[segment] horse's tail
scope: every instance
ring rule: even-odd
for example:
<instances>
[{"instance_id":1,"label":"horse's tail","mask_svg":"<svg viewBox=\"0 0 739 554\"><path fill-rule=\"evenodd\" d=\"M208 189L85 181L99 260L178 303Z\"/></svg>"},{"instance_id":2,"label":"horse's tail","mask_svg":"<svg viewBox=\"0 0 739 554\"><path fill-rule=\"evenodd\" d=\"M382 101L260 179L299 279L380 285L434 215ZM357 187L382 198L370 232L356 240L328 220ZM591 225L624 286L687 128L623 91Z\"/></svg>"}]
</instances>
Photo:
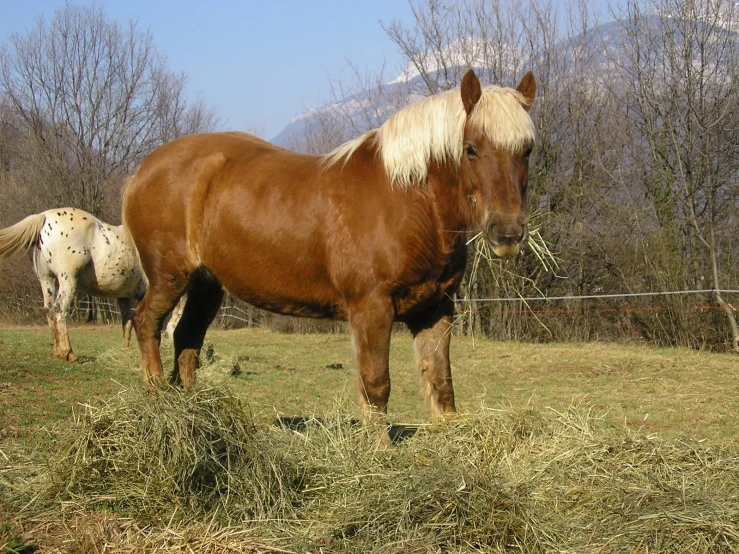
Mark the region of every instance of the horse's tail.
<instances>
[{"instance_id":1,"label":"horse's tail","mask_svg":"<svg viewBox=\"0 0 739 554\"><path fill-rule=\"evenodd\" d=\"M21 250L27 250L38 243L40 233L45 223L46 217L45 213L37 213L29 216L9 227L0 230L0 268L10 256Z\"/></svg>"}]
</instances>

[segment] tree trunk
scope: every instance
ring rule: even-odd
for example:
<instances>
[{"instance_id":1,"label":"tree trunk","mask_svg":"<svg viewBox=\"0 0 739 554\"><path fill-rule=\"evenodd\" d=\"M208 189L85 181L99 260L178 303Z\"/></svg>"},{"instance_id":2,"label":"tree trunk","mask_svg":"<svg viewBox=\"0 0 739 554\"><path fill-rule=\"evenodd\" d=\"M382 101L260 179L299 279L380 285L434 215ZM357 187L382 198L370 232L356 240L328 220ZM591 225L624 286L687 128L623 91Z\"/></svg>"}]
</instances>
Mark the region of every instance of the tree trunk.
<instances>
[{"instance_id":1,"label":"tree trunk","mask_svg":"<svg viewBox=\"0 0 739 554\"><path fill-rule=\"evenodd\" d=\"M720 292L721 290L717 258L715 248L715 240L713 224L710 224L710 240L709 251L711 260L714 295L718 304L723 310L727 317L732 334L732 348L734 352L739 353L739 327L737 324L735 313L736 309L724 300Z\"/></svg>"}]
</instances>

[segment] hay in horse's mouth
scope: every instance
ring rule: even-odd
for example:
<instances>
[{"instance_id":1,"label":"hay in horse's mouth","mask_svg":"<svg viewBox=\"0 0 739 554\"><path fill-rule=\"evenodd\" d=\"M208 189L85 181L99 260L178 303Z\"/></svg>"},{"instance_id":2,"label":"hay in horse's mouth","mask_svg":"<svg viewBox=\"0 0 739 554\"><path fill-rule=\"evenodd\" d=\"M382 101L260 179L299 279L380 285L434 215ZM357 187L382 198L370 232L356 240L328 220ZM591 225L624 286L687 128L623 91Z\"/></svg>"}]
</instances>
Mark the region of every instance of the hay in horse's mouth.
<instances>
[{"instance_id":1,"label":"hay in horse's mouth","mask_svg":"<svg viewBox=\"0 0 739 554\"><path fill-rule=\"evenodd\" d=\"M526 224L526 236L524 240L525 244L534 254L545 272L556 272L559 268L559 261L556 255L551 251L547 242L542 236L540 232L541 226L541 219L545 216L542 212L538 210L529 214ZM491 262L497 258L492 254L487 240L483 232L481 231L469 238L466 245L475 244L474 250L487 261Z\"/></svg>"}]
</instances>

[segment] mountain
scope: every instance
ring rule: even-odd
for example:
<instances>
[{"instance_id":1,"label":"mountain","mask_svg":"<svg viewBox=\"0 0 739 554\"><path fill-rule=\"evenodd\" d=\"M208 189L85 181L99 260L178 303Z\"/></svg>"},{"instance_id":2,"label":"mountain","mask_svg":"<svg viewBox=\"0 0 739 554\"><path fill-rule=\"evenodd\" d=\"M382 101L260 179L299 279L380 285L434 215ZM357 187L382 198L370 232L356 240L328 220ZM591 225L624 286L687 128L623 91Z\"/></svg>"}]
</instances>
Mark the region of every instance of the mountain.
<instances>
[{"instance_id":1,"label":"mountain","mask_svg":"<svg viewBox=\"0 0 739 554\"><path fill-rule=\"evenodd\" d=\"M322 126L330 125L334 134L341 137L342 141L357 136L362 132L378 126L397 109L421 96L420 92L429 90L416 66L411 63L395 78L379 87L353 94L341 100L296 115L290 122L271 142L280 146L291 147L295 137L304 137L318 132ZM562 54L561 68L581 66L583 58L593 70L593 74L601 76L600 82L606 81L608 75L631 65L623 46L629 42L625 22L611 21L590 30L587 37L580 36L560 41L555 47L555 51ZM485 84L484 64L482 58L469 53L482 51L481 46L472 39L462 39L446 45L443 57L451 62L444 79L436 61L437 57L429 54L422 61L428 73L438 84L440 90L458 86L462 74L469 67L474 67ZM739 18L730 13L729 9L739 9L739 2L728 4L727 10L701 17L693 13L694 19L686 20L698 26L715 26L734 36L739 44L738 24ZM659 36L672 21L686 21L676 15L664 14L645 17L644 22L654 36ZM519 68L529 68L542 67L534 59L526 60L521 52L503 52L501 59L520 59ZM503 73L516 73L511 68Z\"/></svg>"},{"instance_id":2,"label":"mountain","mask_svg":"<svg viewBox=\"0 0 739 554\"><path fill-rule=\"evenodd\" d=\"M348 96L340 100L296 115L271 142L282 147L292 147L295 137L305 137L318 131L320 127L332 122L334 131L346 140L379 125L400 107L421 97L428 89L418 68L410 62L399 75L383 85ZM469 67L474 68L485 84L484 60L474 52L482 52L482 46L473 39L460 39L449 44L444 48L443 57L448 61L447 76L442 78L436 55L428 54L421 61L427 73L438 85L440 90L457 87L464 72ZM618 24L614 22L600 27L605 42L617 45ZM501 59L524 59L520 67L534 67L521 52L510 51L502 53ZM354 129L340 129L348 119L354 122ZM594 44L587 49L604 52L602 44ZM571 46L564 41L557 47L566 51L571 50ZM598 65L607 63L604 56L600 54ZM515 73L509 69L507 73Z\"/></svg>"},{"instance_id":3,"label":"mountain","mask_svg":"<svg viewBox=\"0 0 739 554\"><path fill-rule=\"evenodd\" d=\"M367 118L362 116L370 109L382 120L392 114L398 107L391 104L387 99L399 96L407 90L408 84L399 77L382 86L382 94L378 94L378 88L373 89L348 96L340 101L327 104L318 108L313 108L294 116L278 135L270 140L273 144L289 148L292 138L309 135L321 126L321 120L330 119L341 125L340 121L345 121L349 119L359 121ZM360 132L355 132L347 135L346 139L357 136ZM373 99L380 97L378 101L373 105ZM347 134L349 130L345 128L345 132L339 134ZM377 121L374 126L380 125L381 121ZM415 95L412 99L419 97Z\"/></svg>"}]
</instances>

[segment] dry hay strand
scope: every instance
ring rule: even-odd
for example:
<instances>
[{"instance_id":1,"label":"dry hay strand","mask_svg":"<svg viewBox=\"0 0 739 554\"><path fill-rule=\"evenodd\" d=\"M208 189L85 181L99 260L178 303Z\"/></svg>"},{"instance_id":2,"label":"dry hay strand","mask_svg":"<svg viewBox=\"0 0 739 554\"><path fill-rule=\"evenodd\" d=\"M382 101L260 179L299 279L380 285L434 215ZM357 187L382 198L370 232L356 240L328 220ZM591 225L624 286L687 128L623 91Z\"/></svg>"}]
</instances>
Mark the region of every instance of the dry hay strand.
<instances>
[{"instance_id":1,"label":"dry hay strand","mask_svg":"<svg viewBox=\"0 0 739 554\"><path fill-rule=\"evenodd\" d=\"M96 405L86 405L84 411L76 416L72 425L60 431L57 447L58 454L50 460L50 481L46 494L66 503L89 509L95 507L112 508L141 517L173 520L203 517L224 521L272 518L291 509L298 476L285 458L257 432L247 409L232 395L223 389L196 387L187 391L176 388L122 392L112 400Z\"/></svg>"},{"instance_id":2,"label":"dry hay strand","mask_svg":"<svg viewBox=\"0 0 739 554\"><path fill-rule=\"evenodd\" d=\"M305 483L302 513L305 529L313 539L333 547L330 551L371 552L410 552L505 551L510 548L528 552L538 542L515 490L506 485L487 467L477 467L472 454L479 445L476 426L460 427L452 422L421 428L417 434L389 451L377 450L376 432L354 426L349 421L327 420L304 433L303 456ZM503 449L514 436L501 432L496 449ZM451 443L466 447L452 456L448 456ZM534 417L525 419L523 425L539 425Z\"/></svg>"},{"instance_id":3,"label":"dry hay strand","mask_svg":"<svg viewBox=\"0 0 739 554\"><path fill-rule=\"evenodd\" d=\"M135 519L104 512L69 511L61 518L36 517L25 524L26 532L21 536L26 538L25 544L33 544L33 537L43 537L42 544L35 543L44 554L96 554L104 552L110 554L193 554L223 554L227 553L262 554L275 554L288 552L266 541L251 529L241 527L194 523L184 526L173 525L165 527L143 525Z\"/></svg>"},{"instance_id":4,"label":"dry hay strand","mask_svg":"<svg viewBox=\"0 0 739 554\"><path fill-rule=\"evenodd\" d=\"M416 436L388 452L374 451L372 439L349 427L323 424L304 434L303 463L313 464L303 472L306 477L302 512L303 526L314 539L333 545L331 551L392 552L391 545L404 545L397 551L490 552L677 552L692 553L739 552L739 456L735 449L714 447L691 441L666 442L607 424L588 407L578 405L563 413L510 412L486 410L420 429Z\"/></svg>"},{"instance_id":5,"label":"dry hay strand","mask_svg":"<svg viewBox=\"0 0 739 554\"><path fill-rule=\"evenodd\" d=\"M60 436L50 471L46 505L30 519L57 522L79 516L93 526L90 551L122 552L207 551L212 543L222 544L222 551L269 552L351 552L395 554L523 552L632 553L739 553L739 454L736 448L684 440L665 441L608 423L587 405L577 404L562 413L485 409L420 428L414 436L387 450L377 449L377 429L355 424L347 414L352 411L338 408L298 430L254 426L245 407L226 390L204 387L189 391L130 391L98 406L88 406ZM98 526L96 511L105 522Z\"/></svg>"}]
</instances>

